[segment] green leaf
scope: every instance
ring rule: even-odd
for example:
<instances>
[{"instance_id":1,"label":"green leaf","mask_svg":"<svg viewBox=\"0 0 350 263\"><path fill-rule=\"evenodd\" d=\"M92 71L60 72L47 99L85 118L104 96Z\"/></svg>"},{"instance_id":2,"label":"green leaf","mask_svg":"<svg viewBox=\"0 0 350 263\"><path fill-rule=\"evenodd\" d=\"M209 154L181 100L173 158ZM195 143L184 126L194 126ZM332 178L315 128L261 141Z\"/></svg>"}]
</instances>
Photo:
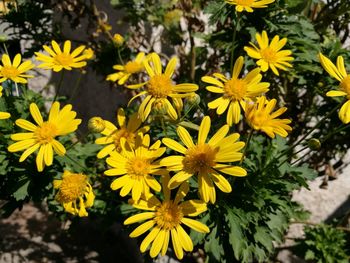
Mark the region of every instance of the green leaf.
<instances>
[{"instance_id":1,"label":"green leaf","mask_svg":"<svg viewBox=\"0 0 350 263\"><path fill-rule=\"evenodd\" d=\"M218 235L217 234L217 226L214 226L216 227L212 228L210 233L207 237L204 247L205 251L208 253L212 254L217 261L219 261L221 260L221 256L224 250L223 249L222 245L220 244L220 240Z\"/></svg>"},{"instance_id":2,"label":"green leaf","mask_svg":"<svg viewBox=\"0 0 350 263\"><path fill-rule=\"evenodd\" d=\"M27 177L26 179L21 181L18 184L21 186L13 193L13 197L17 200L15 201L24 200L28 195L28 187L30 183L30 181Z\"/></svg>"}]
</instances>

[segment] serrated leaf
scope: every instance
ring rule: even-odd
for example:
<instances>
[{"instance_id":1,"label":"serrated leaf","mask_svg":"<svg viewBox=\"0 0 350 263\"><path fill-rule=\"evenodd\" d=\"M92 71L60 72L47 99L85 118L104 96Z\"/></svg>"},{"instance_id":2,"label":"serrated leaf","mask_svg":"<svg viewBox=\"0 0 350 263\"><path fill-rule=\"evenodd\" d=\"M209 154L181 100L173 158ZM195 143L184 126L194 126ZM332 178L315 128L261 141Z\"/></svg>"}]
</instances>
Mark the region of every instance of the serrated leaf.
<instances>
[{"instance_id":1,"label":"serrated leaf","mask_svg":"<svg viewBox=\"0 0 350 263\"><path fill-rule=\"evenodd\" d=\"M256 231L254 235L254 239L262 245L270 252L272 252L273 248L272 240L270 234L269 236L269 232L268 228L264 227L256 227Z\"/></svg>"},{"instance_id":2,"label":"serrated leaf","mask_svg":"<svg viewBox=\"0 0 350 263\"><path fill-rule=\"evenodd\" d=\"M27 179L27 180L20 181L20 187L13 193L13 197L17 200L15 201L23 200L27 197L28 193L28 187L30 183L30 180Z\"/></svg>"},{"instance_id":3,"label":"serrated leaf","mask_svg":"<svg viewBox=\"0 0 350 263\"><path fill-rule=\"evenodd\" d=\"M217 226L215 226L215 227L211 229L211 231L206 240L204 246L205 251L208 253L212 254L216 260L220 262L221 260L221 256L224 250L223 249L222 245L220 244L220 240L218 236L217 235Z\"/></svg>"}]
</instances>

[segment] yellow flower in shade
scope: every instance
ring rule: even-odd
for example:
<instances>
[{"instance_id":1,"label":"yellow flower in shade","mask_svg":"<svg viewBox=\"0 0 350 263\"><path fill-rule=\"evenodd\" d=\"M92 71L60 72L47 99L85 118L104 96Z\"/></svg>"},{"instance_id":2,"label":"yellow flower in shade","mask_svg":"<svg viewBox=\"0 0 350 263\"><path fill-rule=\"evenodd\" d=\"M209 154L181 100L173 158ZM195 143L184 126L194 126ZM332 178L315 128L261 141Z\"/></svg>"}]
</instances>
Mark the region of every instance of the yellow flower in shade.
<instances>
[{"instance_id":1,"label":"yellow flower in shade","mask_svg":"<svg viewBox=\"0 0 350 263\"><path fill-rule=\"evenodd\" d=\"M0 120L5 119L7 119L11 117L10 113L4 112L0 112ZM0 97L2 97L2 92L3 88L4 87L0 86Z\"/></svg>"},{"instance_id":2,"label":"yellow flower in shade","mask_svg":"<svg viewBox=\"0 0 350 263\"><path fill-rule=\"evenodd\" d=\"M264 73L270 68L274 74L279 75L278 69L286 71L288 70L287 67L293 67L288 61L294 60L294 58L290 56L293 53L289 50L281 50L287 42L287 37L280 40L278 35L274 36L270 44L266 31L263 31L261 35L257 32L256 37L259 47L258 49L253 43L249 43L254 47L244 47L244 49L250 57L255 58L253 59L258 59L257 64Z\"/></svg>"},{"instance_id":3,"label":"yellow flower in shade","mask_svg":"<svg viewBox=\"0 0 350 263\"><path fill-rule=\"evenodd\" d=\"M276 105L276 98L269 101L263 96L258 98L255 104L247 104L245 115L246 119L248 123L252 128L256 130L260 130L268 135L269 137L274 138L276 133L282 137L286 137L292 129L289 125L292 121L288 119L280 119L276 117L280 116L288 109L285 107L283 107L274 112L272 112Z\"/></svg>"},{"instance_id":4,"label":"yellow flower in shade","mask_svg":"<svg viewBox=\"0 0 350 263\"><path fill-rule=\"evenodd\" d=\"M237 7L235 8L237 12L247 11L248 12L253 12L253 9L256 8L266 8L268 4L275 2L275 0L224 0L229 4L234 5Z\"/></svg>"},{"instance_id":5,"label":"yellow flower in shade","mask_svg":"<svg viewBox=\"0 0 350 263\"><path fill-rule=\"evenodd\" d=\"M44 45L43 48L50 55L45 55L36 51L36 59L43 62L37 67L47 69L52 69L53 71L58 72L64 69L68 70L72 70L72 68L80 68L84 67L88 63L84 60L88 60L91 53L90 51L84 52L87 48L83 45L82 45L75 49L71 53L71 41L67 40L64 42L63 51L60 47L56 41L52 40L51 42L52 48L48 46Z\"/></svg>"},{"instance_id":6,"label":"yellow flower in shade","mask_svg":"<svg viewBox=\"0 0 350 263\"><path fill-rule=\"evenodd\" d=\"M341 121L346 124L350 123L350 75L348 75L344 64L344 60L342 56L337 56L337 64L335 65L326 57L320 53L319 56L321 63L323 67L329 74L340 82L338 90L333 90L326 93L327 96L332 97L340 97L346 96L347 100L342 106L338 114Z\"/></svg>"},{"instance_id":7,"label":"yellow flower in shade","mask_svg":"<svg viewBox=\"0 0 350 263\"><path fill-rule=\"evenodd\" d=\"M118 71L107 76L106 80L116 82L117 80L119 85L123 85L130 77L133 74L139 73L143 71L144 71L143 61L145 58L145 52L141 52L136 56L135 60L127 62L125 65L114 65L113 68L114 69Z\"/></svg>"},{"instance_id":8,"label":"yellow flower in shade","mask_svg":"<svg viewBox=\"0 0 350 263\"><path fill-rule=\"evenodd\" d=\"M218 73L214 73L214 77L206 76L202 77L202 81L212 85L206 87L207 90L214 93L222 94L222 96L209 103L208 106L211 109L216 109L217 114L221 116L227 109L227 122L231 127L233 123L237 124L240 120L241 112L241 108L245 109L246 102L250 101L256 97L261 95L269 90L268 88L270 84L266 82L261 82L262 76L259 68L255 69L250 72L243 78L238 78L244 63L244 61L242 56L236 60L233 70L231 79L227 79L224 75Z\"/></svg>"},{"instance_id":9,"label":"yellow flower in shade","mask_svg":"<svg viewBox=\"0 0 350 263\"><path fill-rule=\"evenodd\" d=\"M105 136L95 139L95 144L106 145L103 149L101 149L97 155L98 158L103 158L110 154L114 151L118 152L121 151L120 142L121 138L125 138L128 144L132 147L136 146L135 145L136 138L140 132L145 134L149 130L149 126L145 126L141 128L142 122L137 113L132 114L128 122L127 123L124 109L120 108L117 114L117 118L118 124L120 128L118 128L110 122L106 120L104 121L105 129L100 133Z\"/></svg>"},{"instance_id":10,"label":"yellow flower in shade","mask_svg":"<svg viewBox=\"0 0 350 263\"><path fill-rule=\"evenodd\" d=\"M198 90L198 85L188 83L178 84L174 84L171 78L174 73L177 62L177 58L173 57L169 62L164 72L162 72L162 66L160 58L158 54L152 52L150 60L147 60L143 63L150 78L147 82L134 85L128 85L127 87L131 89L137 89L145 85L146 89L135 96L129 101L129 104L136 98L145 94L145 99L141 103L138 112L142 119L142 121L145 121L150 113L154 105L160 101L166 108L166 113L174 120L178 118L178 115L173 105L169 100L170 98L173 100L179 98L184 98L190 96L192 92Z\"/></svg>"},{"instance_id":11,"label":"yellow flower in shade","mask_svg":"<svg viewBox=\"0 0 350 263\"><path fill-rule=\"evenodd\" d=\"M30 61L25 61L21 63L21 54L17 54L14 58L12 63L9 55L3 53L2 58L2 65L0 65L0 83L5 81L9 79L17 83L27 83L27 78L32 78L35 76L24 74L26 72L35 67L35 65Z\"/></svg>"},{"instance_id":12,"label":"yellow flower in shade","mask_svg":"<svg viewBox=\"0 0 350 263\"><path fill-rule=\"evenodd\" d=\"M18 133L11 135L11 139L17 142L8 147L8 151L12 152L16 152L25 150L21 156L19 161L22 162L30 155L39 149L36 159L37 168L39 172L43 171L45 165L49 166L52 165L53 161L54 152L61 156L65 155L66 151L64 147L56 138L58 136L66 135L76 130L81 122L80 118L75 120L76 112L72 111L72 105L69 104L65 106L60 110L60 106L59 102L54 102L50 110L48 121L44 121L40 112L36 104L32 103L30 106L30 112L36 124L35 124L23 119L19 119L15 122L17 126L28 131L23 133Z\"/></svg>"},{"instance_id":13,"label":"yellow flower in shade","mask_svg":"<svg viewBox=\"0 0 350 263\"><path fill-rule=\"evenodd\" d=\"M88 216L86 208L92 207L94 202L95 196L93 192L92 188L88 181L88 177L86 175L78 173L72 173L65 170L61 180L54 180L53 183L55 189L59 189L55 199L62 204L66 212L83 217Z\"/></svg>"},{"instance_id":14,"label":"yellow flower in shade","mask_svg":"<svg viewBox=\"0 0 350 263\"><path fill-rule=\"evenodd\" d=\"M168 170L177 172L170 180L168 186L172 189L178 186L183 182L188 180L191 176L198 175L198 180L199 194L205 202L215 203L216 197L215 185L223 192L228 193L232 191L231 186L222 173L234 176L246 176L246 170L240 167L228 163L240 161L242 157L242 153L238 152L244 147L245 142L235 142L239 139L239 134L235 133L226 137L229 130L229 126L225 125L218 130L208 142L206 142L211 124L210 118L207 115L202 121L199 130L197 143L195 145L187 130L181 126L177 128L177 133L185 147L174 140L169 138L164 138L162 141L166 146L182 154L166 157L161 160L160 164L166 166Z\"/></svg>"},{"instance_id":15,"label":"yellow flower in shade","mask_svg":"<svg viewBox=\"0 0 350 263\"><path fill-rule=\"evenodd\" d=\"M122 35L118 34L114 34L113 36L113 40L118 47L122 46L124 42L124 39Z\"/></svg>"},{"instance_id":16,"label":"yellow flower in shade","mask_svg":"<svg viewBox=\"0 0 350 263\"><path fill-rule=\"evenodd\" d=\"M153 195L147 199L143 198L138 201L133 203L134 207L142 210L146 210L147 212L140 213L132 216L125 220L123 224L127 225L147 220L130 233L130 237L137 237L145 233L150 230L150 231L139 246L142 253L146 251L150 245L150 256L153 258L160 254L165 255L171 238L173 248L178 259L182 260L184 251L189 252L193 250L193 244L191 239L184 229L184 225L198 232L205 233L209 233L209 229L205 224L188 217L194 217L206 211L207 209L206 203L200 200L190 200L181 202L188 192L189 188L188 183L183 183L180 187L174 199L171 199L170 189L167 187L169 178L168 176L162 176L164 199L162 203L158 198Z\"/></svg>"},{"instance_id":17,"label":"yellow flower in shade","mask_svg":"<svg viewBox=\"0 0 350 263\"><path fill-rule=\"evenodd\" d=\"M141 194L148 195L150 188L157 192L161 191L161 186L153 176L156 175L160 175L164 174L164 171L156 160L163 155L166 150L166 147L160 147L161 143L158 139L153 145L150 145L150 138L148 134L147 135L138 137L138 141L136 142L135 147L130 147L126 142L125 137L121 141L121 152L112 152L110 157L106 161L112 168L103 172L108 176L120 176L112 182L111 187L112 190L117 190L121 188L120 195L124 197L131 191L132 195L132 199L136 201L140 199Z\"/></svg>"}]
</instances>

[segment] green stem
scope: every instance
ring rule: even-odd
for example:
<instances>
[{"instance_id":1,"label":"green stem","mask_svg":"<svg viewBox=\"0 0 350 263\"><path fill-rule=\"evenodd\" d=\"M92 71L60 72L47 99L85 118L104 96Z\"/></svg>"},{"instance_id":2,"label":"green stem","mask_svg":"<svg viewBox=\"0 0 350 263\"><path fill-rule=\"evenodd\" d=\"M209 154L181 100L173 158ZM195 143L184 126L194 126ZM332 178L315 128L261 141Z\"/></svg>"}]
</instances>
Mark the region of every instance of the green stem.
<instances>
[{"instance_id":1,"label":"green stem","mask_svg":"<svg viewBox=\"0 0 350 263\"><path fill-rule=\"evenodd\" d=\"M293 144L286 150L281 152L281 154L276 158L278 159L287 153L288 153L291 151L298 145L302 142L314 131L324 123L324 121L328 119L342 104L342 102L335 107L325 116L311 129L301 138L298 140Z\"/></svg>"},{"instance_id":2,"label":"green stem","mask_svg":"<svg viewBox=\"0 0 350 263\"><path fill-rule=\"evenodd\" d=\"M234 60L235 43L236 39L237 31L240 20L240 18L241 18L239 13L236 13L237 19L235 25L233 25L234 31L233 29L232 44L231 52L230 63L230 72L232 73L233 70Z\"/></svg>"},{"instance_id":3,"label":"green stem","mask_svg":"<svg viewBox=\"0 0 350 263\"><path fill-rule=\"evenodd\" d=\"M17 82L13 82L15 83L16 95L18 98L20 94L19 91Z\"/></svg>"},{"instance_id":4,"label":"green stem","mask_svg":"<svg viewBox=\"0 0 350 263\"><path fill-rule=\"evenodd\" d=\"M64 74L64 70L61 70L61 74L60 77L56 91L55 97L54 97L53 101L54 103L57 99L57 97L59 93L60 89L62 85Z\"/></svg>"},{"instance_id":5,"label":"green stem","mask_svg":"<svg viewBox=\"0 0 350 263\"><path fill-rule=\"evenodd\" d=\"M3 43L4 50L7 55L9 55L7 48L5 43Z\"/></svg>"},{"instance_id":6,"label":"green stem","mask_svg":"<svg viewBox=\"0 0 350 263\"><path fill-rule=\"evenodd\" d=\"M255 130L251 129L247 139L245 145L242 157L240 162L240 166L242 164L246 154L248 148L253 134L255 132L253 131Z\"/></svg>"},{"instance_id":7,"label":"green stem","mask_svg":"<svg viewBox=\"0 0 350 263\"><path fill-rule=\"evenodd\" d=\"M82 75L83 74L80 74L75 84L70 98L68 102L71 102L75 96L76 92L78 91L80 87L80 83Z\"/></svg>"},{"instance_id":8,"label":"green stem","mask_svg":"<svg viewBox=\"0 0 350 263\"><path fill-rule=\"evenodd\" d=\"M118 59L119 59L121 64L124 65L124 62L121 56L120 49L118 46L117 49Z\"/></svg>"},{"instance_id":9,"label":"green stem","mask_svg":"<svg viewBox=\"0 0 350 263\"><path fill-rule=\"evenodd\" d=\"M66 157L70 160L77 164L78 166L82 168L83 171L87 171L86 168L87 167L85 167L79 163L74 159L67 154L65 154L65 158Z\"/></svg>"}]
</instances>

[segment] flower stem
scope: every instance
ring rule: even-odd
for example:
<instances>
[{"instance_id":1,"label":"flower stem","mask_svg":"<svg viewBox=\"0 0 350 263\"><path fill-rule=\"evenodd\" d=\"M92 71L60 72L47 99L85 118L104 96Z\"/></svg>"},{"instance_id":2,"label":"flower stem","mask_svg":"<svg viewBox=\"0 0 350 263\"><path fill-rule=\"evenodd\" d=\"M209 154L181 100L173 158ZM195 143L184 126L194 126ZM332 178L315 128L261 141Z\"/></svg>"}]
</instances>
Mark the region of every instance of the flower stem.
<instances>
[{"instance_id":1,"label":"flower stem","mask_svg":"<svg viewBox=\"0 0 350 263\"><path fill-rule=\"evenodd\" d=\"M62 85L64 74L64 70L62 70L61 73L59 81L57 87L55 96L53 100L54 103L57 99L57 97L59 93L60 89Z\"/></svg>"},{"instance_id":2,"label":"flower stem","mask_svg":"<svg viewBox=\"0 0 350 263\"><path fill-rule=\"evenodd\" d=\"M121 56L120 49L118 46L117 49L118 59L119 59L121 64L124 65L124 62Z\"/></svg>"},{"instance_id":3,"label":"flower stem","mask_svg":"<svg viewBox=\"0 0 350 263\"><path fill-rule=\"evenodd\" d=\"M235 25L233 25L234 30L233 28L232 45L231 51L230 64L230 71L232 74L234 62L234 56L235 46L237 31L239 25L240 19L241 17L239 13L235 13L237 14L236 17L237 17ZM234 19L233 20L234 22Z\"/></svg>"},{"instance_id":4,"label":"flower stem","mask_svg":"<svg viewBox=\"0 0 350 263\"><path fill-rule=\"evenodd\" d=\"M78 91L80 87L80 83L82 75L83 74L80 74L76 82L70 97L69 102L71 102L75 96L76 92Z\"/></svg>"},{"instance_id":5,"label":"flower stem","mask_svg":"<svg viewBox=\"0 0 350 263\"><path fill-rule=\"evenodd\" d=\"M246 154L248 148L253 134L254 132L254 131L252 128L250 131L247 139L245 145L242 157L240 161L240 165L242 164Z\"/></svg>"}]
</instances>

